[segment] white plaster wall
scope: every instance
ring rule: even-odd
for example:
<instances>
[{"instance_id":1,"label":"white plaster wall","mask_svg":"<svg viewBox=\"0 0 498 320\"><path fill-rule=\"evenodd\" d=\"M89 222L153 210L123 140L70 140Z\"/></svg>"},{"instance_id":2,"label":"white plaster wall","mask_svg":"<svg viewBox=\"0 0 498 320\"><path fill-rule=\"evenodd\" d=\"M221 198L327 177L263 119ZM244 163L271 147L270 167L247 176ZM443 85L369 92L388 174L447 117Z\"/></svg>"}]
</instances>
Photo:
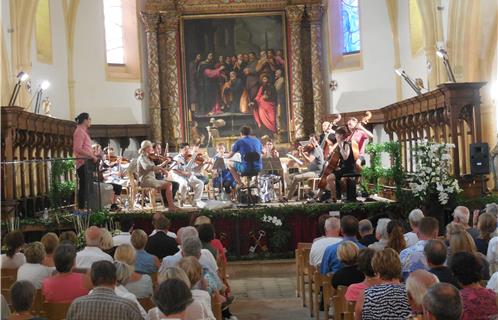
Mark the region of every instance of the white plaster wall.
<instances>
[{"instance_id":1,"label":"white plaster wall","mask_svg":"<svg viewBox=\"0 0 498 320\"><path fill-rule=\"evenodd\" d=\"M2 35L4 44L5 44L7 51L8 61L11 62L11 56L12 54L11 47L12 49L11 42L12 37L10 31L9 33L10 23L10 6L9 1L1 1L1 7L0 5L1 15ZM11 72L12 74L12 70L8 70Z\"/></svg>"},{"instance_id":2,"label":"white plaster wall","mask_svg":"<svg viewBox=\"0 0 498 320\"><path fill-rule=\"evenodd\" d=\"M74 57L74 66L76 113L85 112L90 112L94 124L142 124L147 122L143 109L142 102L135 99L134 92L137 88L141 88L141 83L137 81L106 81L105 66L105 41L102 0L86 0L80 2L76 19ZM142 55L141 59L146 59L146 56Z\"/></svg>"}]
</instances>

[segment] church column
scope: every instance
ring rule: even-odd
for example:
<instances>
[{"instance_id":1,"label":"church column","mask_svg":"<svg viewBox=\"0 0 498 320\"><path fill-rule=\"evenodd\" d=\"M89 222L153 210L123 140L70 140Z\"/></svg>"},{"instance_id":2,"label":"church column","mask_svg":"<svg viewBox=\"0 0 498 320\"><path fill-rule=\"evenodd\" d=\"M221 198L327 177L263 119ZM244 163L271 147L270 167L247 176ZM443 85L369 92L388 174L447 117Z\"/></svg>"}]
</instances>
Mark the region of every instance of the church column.
<instances>
[{"instance_id":1,"label":"church column","mask_svg":"<svg viewBox=\"0 0 498 320\"><path fill-rule=\"evenodd\" d=\"M163 124L168 129L162 131L168 133L162 137L171 145L176 145L182 141L182 127L180 107L179 75L179 71L178 67L180 59L178 48L178 25L180 14L175 11L169 11L167 12L161 12L161 21L160 28L165 46L163 50L164 58L164 79L165 83L163 87L166 88L166 104L164 110L166 113L163 117Z\"/></svg>"},{"instance_id":2,"label":"church column","mask_svg":"<svg viewBox=\"0 0 498 320\"><path fill-rule=\"evenodd\" d=\"M313 98L314 124L314 132L321 132L321 125L322 117L325 112L325 109L323 101L323 86L322 63L322 47L321 26L324 7L319 4L314 4L309 7L308 14L310 20L311 46L311 68L312 76Z\"/></svg>"},{"instance_id":3,"label":"church column","mask_svg":"<svg viewBox=\"0 0 498 320\"><path fill-rule=\"evenodd\" d=\"M302 82L301 51L301 23L304 10L304 5L286 6L286 16L289 24L290 38L290 48L289 52L290 56L291 82L291 103L293 111L294 135L290 138L304 138L305 134L304 130L303 111L304 113L303 102L303 86Z\"/></svg>"},{"instance_id":4,"label":"church column","mask_svg":"<svg viewBox=\"0 0 498 320\"><path fill-rule=\"evenodd\" d=\"M146 34L147 46L148 83L149 89L149 109L150 115L151 135L152 141L162 141L161 128L161 114L159 82L158 50L157 32L158 30L159 16L157 13L153 13L141 12L142 21L143 21Z\"/></svg>"}]
</instances>

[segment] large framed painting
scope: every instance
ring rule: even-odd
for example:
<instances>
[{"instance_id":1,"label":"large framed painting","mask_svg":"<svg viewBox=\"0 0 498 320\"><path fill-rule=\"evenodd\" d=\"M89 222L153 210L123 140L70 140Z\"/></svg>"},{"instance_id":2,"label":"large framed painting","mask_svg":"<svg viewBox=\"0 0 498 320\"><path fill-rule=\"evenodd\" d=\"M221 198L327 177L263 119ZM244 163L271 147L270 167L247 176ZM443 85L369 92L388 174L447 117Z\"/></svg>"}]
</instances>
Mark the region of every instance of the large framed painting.
<instances>
[{"instance_id":1,"label":"large framed painting","mask_svg":"<svg viewBox=\"0 0 498 320\"><path fill-rule=\"evenodd\" d=\"M238 136L241 125L250 125L257 136L261 137L266 135L281 143L289 141L289 114L288 65L286 41L285 14L278 13L183 16L181 23L183 86L183 101L182 105L189 141L204 146L213 146L216 139Z\"/></svg>"}]
</instances>

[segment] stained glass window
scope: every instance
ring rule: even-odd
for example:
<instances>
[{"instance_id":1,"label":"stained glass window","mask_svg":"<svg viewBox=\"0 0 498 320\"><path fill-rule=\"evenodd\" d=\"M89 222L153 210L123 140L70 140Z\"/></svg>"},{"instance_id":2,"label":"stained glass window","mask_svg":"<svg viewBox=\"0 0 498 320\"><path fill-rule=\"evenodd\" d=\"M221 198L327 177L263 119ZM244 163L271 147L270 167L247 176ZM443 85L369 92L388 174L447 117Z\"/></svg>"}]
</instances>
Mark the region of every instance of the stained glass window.
<instances>
[{"instance_id":1,"label":"stained glass window","mask_svg":"<svg viewBox=\"0 0 498 320\"><path fill-rule=\"evenodd\" d=\"M356 53L360 52L360 34L359 21L358 0L341 0L342 31L343 33L343 54L349 54Z\"/></svg>"},{"instance_id":2,"label":"stained glass window","mask_svg":"<svg viewBox=\"0 0 498 320\"><path fill-rule=\"evenodd\" d=\"M107 63L110 64L124 64L124 54L123 31L123 15L122 0L103 0L104 8L105 30L106 43Z\"/></svg>"}]
</instances>

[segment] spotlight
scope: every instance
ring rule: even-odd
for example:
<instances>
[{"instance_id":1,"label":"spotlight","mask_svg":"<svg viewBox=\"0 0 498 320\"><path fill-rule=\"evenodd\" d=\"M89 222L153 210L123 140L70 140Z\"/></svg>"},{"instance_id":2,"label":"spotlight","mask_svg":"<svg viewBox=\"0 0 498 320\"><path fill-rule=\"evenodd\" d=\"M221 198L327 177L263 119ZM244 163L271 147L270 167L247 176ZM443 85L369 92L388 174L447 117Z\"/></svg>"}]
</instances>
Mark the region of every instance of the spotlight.
<instances>
[{"instance_id":1,"label":"spotlight","mask_svg":"<svg viewBox=\"0 0 498 320\"><path fill-rule=\"evenodd\" d=\"M22 71L18 73L17 77L17 81L14 87L11 97L9 101L8 106L14 106L15 103L18 96L21 85L21 83L22 83L29 79L29 74L26 73Z\"/></svg>"},{"instance_id":2,"label":"spotlight","mask_svg":"<svg viewBox=\"0 0 498 320\"><path fill-rule=\"evenodd\" d=\"M396 74L404 79L405 82L415 91L417 95L421 95L422 93L421 91L415 83L406 73L402 68L397 68L399 69L395 69Z\"/></svg>"},{"instance_id":3,"label":"spotlight","mask_svg":"<svg viewBox=\"0 0 498 320\"><path fill-rule=\"evenodd\" d=\"M451 67L447 53L445 49L441 47L436 51L436 55L441 59L442 59L443 63L444 64L448 79L451 82L456 82L456 80Z\"/></svg>"},{"instance_id":4,"label":"spotlight","mask_svg":"<svg viewBox=\"0 0 498 320\"><path fill-rule=\"evenodd\" d=\"M34 113L36 114L38 113L40 109L41 99L43 92L49 88L50 84L50 82L46 80L44 80L41 84L39 89L36 94L36 99Z\"/></svg>"}]
</instances>

